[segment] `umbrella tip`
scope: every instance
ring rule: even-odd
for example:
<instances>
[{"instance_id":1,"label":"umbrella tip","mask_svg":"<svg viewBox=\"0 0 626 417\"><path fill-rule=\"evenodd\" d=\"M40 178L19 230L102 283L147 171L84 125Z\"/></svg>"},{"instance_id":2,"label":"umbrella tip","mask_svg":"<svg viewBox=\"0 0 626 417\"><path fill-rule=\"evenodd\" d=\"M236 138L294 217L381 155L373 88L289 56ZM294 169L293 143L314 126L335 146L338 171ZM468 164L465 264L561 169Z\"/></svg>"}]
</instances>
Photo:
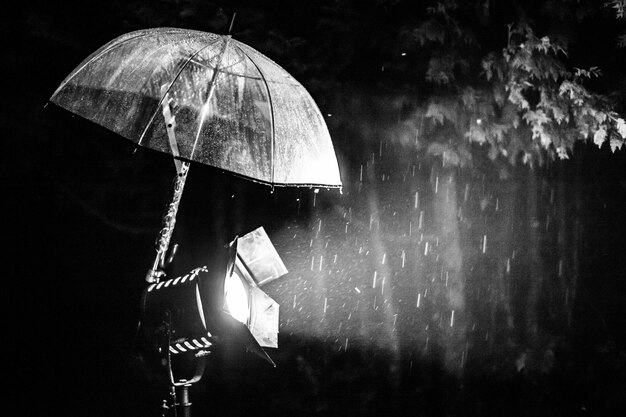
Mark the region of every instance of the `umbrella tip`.
<instances>
[{"instance_id":1,"label":"umbrella tip","mask_svg":"<svg viewBox=\"0 0 626 417\"><path fill-rule=\"evenodd\" d=\"M236 12L234 12L231 18L231 19L228 31L228 35L232 35L231 34L233 28L236 15Z\"/></svg>"}]
</instances>

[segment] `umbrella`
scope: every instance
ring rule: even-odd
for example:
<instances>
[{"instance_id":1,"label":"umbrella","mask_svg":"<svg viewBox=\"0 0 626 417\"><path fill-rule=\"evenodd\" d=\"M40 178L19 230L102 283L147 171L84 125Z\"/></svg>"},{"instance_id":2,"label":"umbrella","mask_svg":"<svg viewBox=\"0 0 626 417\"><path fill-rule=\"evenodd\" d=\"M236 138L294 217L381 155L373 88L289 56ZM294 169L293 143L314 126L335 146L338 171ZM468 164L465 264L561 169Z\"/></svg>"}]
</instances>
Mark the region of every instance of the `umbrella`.
<instances>
[{"instance_id":1,"label":"umbrella","mask_svg":"<svg viewBox=\"0 0 626 417\"><path fill-rule=\"evenodd\" d=\"M61 107L96 123L142 146L173 155L179 175L158 244L153 273L159 260L163 260L175 222L176 213L190 161L201 163L259 182L275 186L340 187L341 183L335 154L328 130L319 109L305 88L281 67L255 49L226 35L174 28L156 28L127 33L107 43L88 57L66 77L49 100Z\"/></svg>"}]
</instances>

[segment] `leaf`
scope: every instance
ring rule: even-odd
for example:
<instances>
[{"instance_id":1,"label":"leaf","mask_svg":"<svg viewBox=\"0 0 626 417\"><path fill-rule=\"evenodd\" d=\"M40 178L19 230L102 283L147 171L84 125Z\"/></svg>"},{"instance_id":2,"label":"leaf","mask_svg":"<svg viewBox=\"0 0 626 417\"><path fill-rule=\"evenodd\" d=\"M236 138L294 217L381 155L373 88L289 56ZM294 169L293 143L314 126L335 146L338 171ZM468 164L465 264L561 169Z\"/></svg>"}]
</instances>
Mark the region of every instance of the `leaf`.
<instances>
[{"instance_id":1,"label":"leaf","mask_svg":"<svg viewBox=\"0 0 626 417\"><path fill-rule=\"evenodd\" d=\"M442 44L444 43L445 33L444 27L436 22L432 21L428 21L423 23L415 29L413 30L412 34L415 40L423 47L426 43L433 42Z\"/></svg>"},{"instance_id":2,"label":"leaf","mask_svg":"<svg viewBox=\"0 0 626 417\"><path fill-rule=\"evenodd\" d=\"M494 145L492 145L489 150L488 153L488 155L489 159L493 161L494 160L498 157L499 153L498 147Z\"/></svg>"},{"instance_id":3,"label":"leaf","mask_svg":"<svg viewBox=\"0 0 626 417\"><path fill-rule=\"evenodd\" d=\"M563 160L565 159L569 159L569 156L567 150L565 146L560 146L556 148L557 156L558 154L559 159Z\"/></svg>"},{"instance_id":4,"label":"leaf","mask_svg":"<svg viewBox=\"0 0 626 417\"><path fill-rule=\"evenodd\" d=\"M523 116L527 123L535 125L541 125L545 124L550 121L549 117L547 115L543 110L540 109L536 111L527 111Z\"/></svg>"},{"instance_id":5,"label":"leaf","mask_svg":"<svg viewBox=\"0 0 626 417\"><path fill-rule=\"evenodd\" d=\"M425 117L433 119L439 124L443 124L444 118L444 114L442 110L442 107L436 103L430 103L426 112Z\"/></svg>"},{"instance_id":6,"label":"leaf","mask_svg":"<svg viewBox=\"0 0 626 417\"><path fill-rule=\"evenodd\" d=\"M462 101L465 107L466 108L471 110L472 109L476 106L476 93L474 89L470 87L468 87L463 90L462 97Z\"/></svg>"},{"instance_id":7,"label":"leaf","mask_svg":"<svg viewBox=\"0 0 626 417\"><path fill-rule=\"evenodd\" d=\"M614 137L613 136L610 140L610 146L613 153L617 150L621 150L622 144L623 146L624 141L618 138Z\"/></svg>"},{"instance_id":8,"label":"leaf","mask_svg":"<svg viewBox=\"0 0 626 417\"><path fill-rule=\"evenodd\" d=\"M542 129L539 132L540 142L542 146L543 147L547 149L552 143L553 141L551 136Z\"/></svg>"},{"instance_id":9,"label":"leaf","mask_svg":"<svg viewBox=\"0 0 626 417\"><path fill-rule=\"evenodd\" d=\"M622 138L622 139L626 139L626 121L623 120L625 119L619 118L618 118L616 123L616 127L618 132Z\"/></svg>"},{"instance_id":10,"label":"leaf","mask_svg":"<svg viewBox=\"0 0 626 417\"><path fill-rule=\"evenodd\" d=\"M607 131L603 128L599 128L594 134L594 144L595 144L600 148L606 139Z\"/></svg>"},{"instance_id":11,"label":"leaf","mask_svg":"<svg viewBox=\"0 0 626 417\"><path fill-rule=\"evenodd\" d=\"M446 165L457 166L461 163L461 159L455 150L451 149L448 149L442 153L442 156L444 161Z\"/></svg>"},{"instance_id":12,"label":"leaf","mask_svg":"<svg viewBox=\"0 0 626 417\"><path fill-rule=\"evenodd\" d=\"M501 124L495 123L490 128L490 134L494 139L495 137L496 142L501 142L504 140L506 132L510 129L510 126L505 124Z\"/></svg>"},{"instance_id":13,"label":"leaf","mask_svg":"<svg viewBox=\"0 0 626 417\"><path fill-rule=\"evenodd\" d=\"M477 125L472 125L469 130L465 135L469 140L481 144L485 143L487 139L486 134L483 128Z\"/></svg>"}]
</instances>

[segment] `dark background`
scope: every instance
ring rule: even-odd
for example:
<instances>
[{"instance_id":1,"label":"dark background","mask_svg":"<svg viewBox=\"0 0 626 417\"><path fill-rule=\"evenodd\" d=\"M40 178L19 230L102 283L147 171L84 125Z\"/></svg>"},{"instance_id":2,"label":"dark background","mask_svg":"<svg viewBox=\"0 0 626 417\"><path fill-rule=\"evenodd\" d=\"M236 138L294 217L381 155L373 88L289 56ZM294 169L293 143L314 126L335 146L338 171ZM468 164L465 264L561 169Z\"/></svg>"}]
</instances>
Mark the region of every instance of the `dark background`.
<instances>
[{"instance_id":1,"label":"dark background","mask_svg":"<svg viewBox=\"0 0 626 417\"><path fill-rule=\"evenodd\" d=\"M512 217L530 225L536 217L519 208L535 195L541 223L549 209L550 189L557 190L561 205L552 218L569 232L579 219L582 232L559 247L557 230L542 226L539 239L524 228L515 228L500 240L520 246L528 260L515 271L522 284L510 295L516 319L512 336L493 318L495 333L509 336L486 346L467 336L475 350L463 369L447 366L447 355L466 343L443 331L429 354L418 354L424 340L411 334L409 310L399 310L398 316L405 329L391 349L383 340L386 333L369 333L367 320L342 331L309 318L326 294L338 298L357 284L347 283L348 276L369 284L373 267L356 256L319 289L307 269L325 241L314 232L325 226L339 253L354 253L372 237L364 225L349 230L359 244L342 237L344 222L337 212L354 209L355 217L367 222L369 216L360 212L375 194L381 203L381 222L390 228L403 217L400 199L410 208L413 191L401 194L407 167L421 160L424 167L411 186L426 190L434 171L448 173L437 160L390 142L373 141L344 125L389 118L375 102L359 115L343 113L340 103L352 98L375 101L382 94L397 94L411 83L411 66L395 62L401 49L394 41L394 27L424 13L420 2L243 1L239 2L163 1L159 2L41 2L22 3L5 16L2 27L4 81L1 101L3 218L8 231L3 258L8 274L4 291L9 394L8 403L23 415L158 415L163 392L158 380L133 349L140 296L163 209L169 197L173 166L169 157L139 148L46 102L61 81L86 55L120 34L146 27L173 26L224 33L234 10L237 14L233 35L279 62L309 89L327 120L341 166L344 192L279 189L274 190L203 167L193 167L182 204L174 240L182 245L176 268L182 273L202 262L215 246L263 224L287 264L291 274L266 290L281 303L280 349L270 352L278 367L269 368L255 357L238 352L215 352L202 382L192 389L195 415L391 415L617 415L624 407L626 352L624 304L626 167L625 153L583 144L569 162L556 162L531 174L526 167L515 167L509 181L499 182L498 169L486 162L473 171L454 171L460 196L465 183L483 191L475 196L472 221L497 231L505 219L484 215L477 207L486 195L509 196ZM594 86L607 92L623 88L624 52L614 49L615 22L602 13L574 25L571 58L576 65L601 65L606 76ZM547 268L538 294L528 295L533 255L550 264L562 247L569 248L568 289L576 288L576 298L564 312L546 314L554 271ZM496 261L476 261L470 249L483 231L463 231L466 267L484 271L487 278L469 278L467 301L477 318L486 315L481 298L472 296L471 285L491 287ZM556 364L545 369L539 360L526 371L514 366L520 350L548 352L546 342L530 341L522 324L529 305L539 309L539 326ZM503 28L520 10L511 3L493 1L492 30L484 33L485 47L501 48ZM304 312L289 307L294 294L303 298ZM342 350L344 335L375 335L358 339ZM399 254L396 238L382 239ZM543 250L534 255L529 248L539 241ZM535 10L542 2L527 3L524 10ZM366 167L366 181L359 180L361 166ZM379 72L383 64L396 76ZM539 186L528 185L536 174ZM397 292L405 288L398 277ZM375 164L367 162L380 151ZM548 25L537 16L537 26ZM437 201L425 191L427 201Z\"/></svg>"}]
</instances>

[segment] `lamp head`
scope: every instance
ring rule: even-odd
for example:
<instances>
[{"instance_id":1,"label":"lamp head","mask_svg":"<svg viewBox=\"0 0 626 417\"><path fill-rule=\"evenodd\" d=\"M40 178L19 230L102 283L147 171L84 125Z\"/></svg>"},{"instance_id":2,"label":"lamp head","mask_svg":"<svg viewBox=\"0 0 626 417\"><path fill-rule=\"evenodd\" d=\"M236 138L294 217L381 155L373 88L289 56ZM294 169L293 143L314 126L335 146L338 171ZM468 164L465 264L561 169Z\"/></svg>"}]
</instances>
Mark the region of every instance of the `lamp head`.
<instances>
[{"instance_id":1,"label":"lamp head","mask_svg":"<svg viewBox=\"0 0 626 417\"><path fill-rule=\"evenodd\" d=\"M259 228L243 237L234 239L224 250L220 259L213 265L197 268L182 276L150 285L142 295L142 327L152 349L157 351L166 349L172 355L187 353L200 354L207 351L216 340L230 345L243 347L260 356L274 366L274 363L262 347L277 347L279 305L259 288L259 283L264 284L288 272L263 229Z\"/></svg>"}]
</instances>

